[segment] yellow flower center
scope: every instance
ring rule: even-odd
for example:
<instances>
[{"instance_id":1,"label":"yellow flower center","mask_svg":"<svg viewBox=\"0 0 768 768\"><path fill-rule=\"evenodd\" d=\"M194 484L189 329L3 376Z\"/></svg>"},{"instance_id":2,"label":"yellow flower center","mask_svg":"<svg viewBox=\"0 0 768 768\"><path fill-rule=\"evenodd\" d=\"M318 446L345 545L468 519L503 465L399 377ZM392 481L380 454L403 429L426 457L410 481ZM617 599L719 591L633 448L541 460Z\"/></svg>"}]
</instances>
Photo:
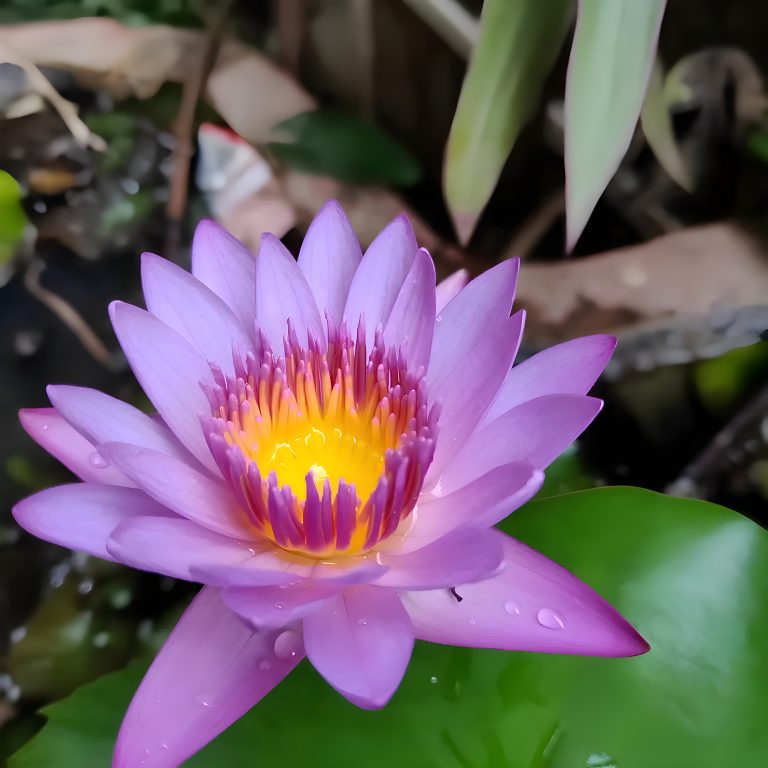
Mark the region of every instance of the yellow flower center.
<instances>
[{"instance_id":1,"label":"yellow flower center","mask_svg":"<svg viewBox=\"0 0 768 768\"><path fill-rule=\"evenodd\" d=\"M284 548L309 554L354 553L370 549L378 540L391 534L414 505L434 448L431 433L436 417L430 419L426 408L424 380L408 373L397 354L386 350L380 337L367 358L363 336L353 341L342 327L332 336L326 351L310 338L309 349L300 347L294 336L284 358L275 359L267 349L260 360L246 360L234 381L219 375L217 386L209 394L214 407L211 450L249 516L263 535Z\"/></svg>"}]
</instances>

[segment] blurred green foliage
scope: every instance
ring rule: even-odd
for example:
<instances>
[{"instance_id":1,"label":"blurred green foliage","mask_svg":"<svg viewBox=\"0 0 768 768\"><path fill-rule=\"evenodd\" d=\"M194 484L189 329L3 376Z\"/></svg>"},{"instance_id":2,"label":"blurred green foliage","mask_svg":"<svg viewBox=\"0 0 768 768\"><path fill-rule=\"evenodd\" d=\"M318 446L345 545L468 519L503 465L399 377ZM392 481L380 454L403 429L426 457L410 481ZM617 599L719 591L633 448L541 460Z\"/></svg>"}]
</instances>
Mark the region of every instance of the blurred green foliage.
<instances>
[{"instance_id":1,"label":"blurred green foliage","mask_svg":"<svg viewBox=\"0 0 768 768\"><path fill-rule=\"evenodd\" d=\"M14 257L16 249L23 238L28 221L21 204L21 190L15 179L5 171L0 170L0 266Z\"/></svg>"},{"instance_id":2,"label":"blurred green foliage","mask_svg":"<svg viewBox=\"0 0 768 768\"><path fill-rule=\"evenodd\" d=\"M409 186L419 181L422 173L418 162L409 151L374 125L351 114L340 112L319 110L298 115L280 124L275 130L276 134L287 137L284 141L271 143L267 146L284 165L317 174L325 174L354 183L379 183L397 186Z\"/></svg>"},{"instance_id":3,"label":"blurred green foliage","mask_svg":"<svg viewBox=\"0 0 768 768\"><path fill-rule=\"evenodd\" d=\"M713 413L727 415L733 412L756 385L765 381L768 376L768 342L763 341L748 346L735 349L719 357L700 362L694 369L694 377L699 396L706 407Z\"/></svg>"},{"instance_id":4,"label":"blurred green foliage","mask_svg":"<svg viewBox=\"0 0 768 768\"><path fill-rule=\"evenodd\" d=\"M201 13L210 2L206 0L4 0L0 7L0 23L18 23L30 21L66 19L88 16L104 16L111 17L130 25L141 25L153 23L162 23L181 26L201 26Z\"/></svg>"}]
</instances>

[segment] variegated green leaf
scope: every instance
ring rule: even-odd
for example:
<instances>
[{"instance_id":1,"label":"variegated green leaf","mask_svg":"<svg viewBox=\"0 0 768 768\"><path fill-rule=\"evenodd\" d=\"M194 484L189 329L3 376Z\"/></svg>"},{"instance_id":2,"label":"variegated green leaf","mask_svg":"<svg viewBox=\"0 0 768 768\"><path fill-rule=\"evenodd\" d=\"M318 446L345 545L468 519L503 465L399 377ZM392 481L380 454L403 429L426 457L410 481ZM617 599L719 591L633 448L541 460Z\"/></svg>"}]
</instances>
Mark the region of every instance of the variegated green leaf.
<instances>
[{"instance_id":1,"label":"variegated green leaf","mask_svg":"<svg viewBox=\"0 0 768 768\"><path fill-rule=\"evenodd\" d=\"M658 36L666 0L579 0L578 14L566 85L565 116L566 204L567 246L570 251L581 234L597 202L629 146L642 106L654 60Z\"/></svg>"},{"instance_id":2,"label":"variegated green leaf","mask_svg":"<svg viewBox=\"0 0 768 768\"><path fill-rule=\"evenodd\" d=\"M572 17L572 0L486 0L483 6L480 38L474 51L460 97L447 145L444 172L444 195L460 241L466 243L495 187L502 168L522 127L530 117L537 104L543 82L559 51Z\"/></svg>"},{"instance_id":3,"label":"variegated green leaf","mask_svg":"<svg viewBox=\"0 0 768 768\"><path fill-rule=\"evenodd\" d=\"M646 139L658 161L671 178L685 190L691 192L694 187L689 170L681 153L674 134L669 106L664 93L664 75L661 65L657 62L652 72L641 114L641 123Z\"/></svg>"}]
</instances>

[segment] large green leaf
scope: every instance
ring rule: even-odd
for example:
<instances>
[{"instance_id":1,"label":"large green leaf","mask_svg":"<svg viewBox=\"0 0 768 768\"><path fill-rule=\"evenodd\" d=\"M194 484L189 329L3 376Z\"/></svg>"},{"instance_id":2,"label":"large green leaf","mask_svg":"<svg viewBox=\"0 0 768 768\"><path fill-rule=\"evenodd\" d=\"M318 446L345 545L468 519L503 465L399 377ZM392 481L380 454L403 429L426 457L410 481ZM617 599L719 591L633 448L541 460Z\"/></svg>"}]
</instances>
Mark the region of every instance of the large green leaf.
<instances>
[{"instance_id":1,"label":"large green leaf","mask_svg":"<svg viewBox=\"0 0 768 768\"><path fill-rule=\"evenodd\" d=\"M640 113L654 60L658 36L666 0L579 0L579 8L566 85L565 112L566 208L567 248L571 249L579 237L597 202L628 148Z\"/></svg>"},{"instance_id":2,"label":"large green leaf","mask_svg":"<svg viewBox=\"0 0 768 768\"><path fill-rule=\"evenodd\" d=\"M533 502L504 523L510 532L553 557L597 588L632 620L653 646L648 656L624 660L588 659L449 648L418 644L406 679L390 705L381 712L362 712L338 697L305 663L239 723L188 763L192 766L212 768L250 764L272 768L299 765L317 768L354 766L422 768L690 768L758 768L768 751L768 730L763 726L768 705L768 533L736 513L705 502L670 498L639 489L603 488ZM104 768L121 715L141 674L132 669L102 679L45 710L50 723L11 762L12 768Z\"/></svg>"},{"instance_id":3,"label":"large green leaf","mask_svg":"<svg viewBox=\"0 0 768 768\"><path fill-rule=\"evenodd\" d=\"M412 154L401 145L374 125L361 120L353 115L341 112L319 110L300 114L285 121L274 130L281 140L269 144L269 148L283 164L316 174L324 174L355 183L381 183L396 186L409 186L419 181L421 174L420 166Z\"/></svg>"},{"instance_id":4,"label":"large green leaf","mask_svg":"<svg viewBox=\"0 0 768 768\"><path fill-rule=\"evenodd\" d=\"M478 219L493 191L504 164L522 127L531 116L538 102L543 81L554 62L572 18L572 0L485 0L481 17L481 31L462 89L446 149L444 176L444 195L460 241L467 243Z\"/></svg>"}]
</instances>

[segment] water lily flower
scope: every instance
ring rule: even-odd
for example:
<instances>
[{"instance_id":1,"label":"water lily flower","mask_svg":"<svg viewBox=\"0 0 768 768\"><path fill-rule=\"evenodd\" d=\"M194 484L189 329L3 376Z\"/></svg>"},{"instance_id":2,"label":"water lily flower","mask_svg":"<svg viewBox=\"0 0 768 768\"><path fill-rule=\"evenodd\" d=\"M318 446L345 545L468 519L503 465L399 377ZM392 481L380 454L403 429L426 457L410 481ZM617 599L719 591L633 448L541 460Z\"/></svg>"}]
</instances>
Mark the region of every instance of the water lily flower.
<instances>
[{"instance_id":1,"label":"water lily flower","mask_svg":"<svg viewBox=\"0 0 768 768\"><path fill-rule=\"evenodd\" d=\"M587 395L614 349L614 338L598 335L559 344L513 367L524 324L524 312L511 313L519 262L507 260L468 283L462 272L436 286L434 263L403 216L390 223L363 254L341 206L330 202L313 221L296 261L274 236L264 235L257 258L213 222L200 223L193 241L191 274L151 253L141 259L146 310L117 301L109 307L116 336L157 415L149 415L96 390L71 386L49 386L52 408L24 410L20 420L30 435L83 481L39 492L15 506L15 518L24 529L48 541L159 574L204 584L149 669L129 708L118 738L113 765L122 768L177 766L250 709L305 657L341 695L362 708L381 708L395 692L407 667L414 639L465 646L607 656L639 655L649 648L636 631L589 587L551 561L493 527L540 489L544 470L597 415L602 402Z\"/></svg>"}]
</instances>

